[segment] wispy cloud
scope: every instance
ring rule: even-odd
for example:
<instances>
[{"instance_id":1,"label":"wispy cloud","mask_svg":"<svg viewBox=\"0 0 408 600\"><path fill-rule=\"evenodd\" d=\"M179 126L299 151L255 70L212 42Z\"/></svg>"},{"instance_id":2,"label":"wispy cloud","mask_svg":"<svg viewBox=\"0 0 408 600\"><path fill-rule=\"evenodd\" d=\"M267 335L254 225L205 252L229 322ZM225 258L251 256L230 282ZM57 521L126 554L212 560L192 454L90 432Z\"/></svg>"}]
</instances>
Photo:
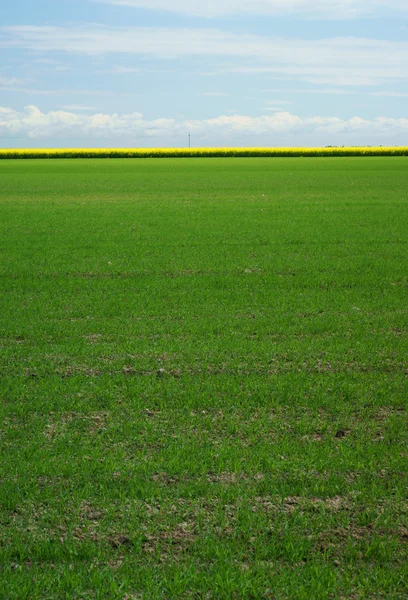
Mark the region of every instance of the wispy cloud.
<instances>
[{"instance_id":1,"label":"wispy cloud","mask_svg":"<svg viewBox=\"0 0 408 600\"><path fill-rule=\"evenodd\" d=\"M111 4L129 7L163 11L168 11L192 16L208 18L220 17L228 15L286 15L310 18L332 19L351 19L366 16L376 16L393 11L407 13L408 9L406 0L369 0L316 0L312 2L308 0L208 0L204 1L200 0L93 0L102 3Z\"/></svg>"},{"instance_id":2,"label":"wispy cloud","mask_svg":"<svg viewBox=\"0 0 408 600\"><path fill-rule=\"evenodd\" d=\"M79 96L121 96L132 95L134 94L117 93L111 90L105 90L63 89L40 89L36 88L22 87L19 85L3 85L0 78L0 91L5 91L16 92L32 96L62 96L64 97L68 95Z\"/></svg>"},{"instance_id":3,"label":"wispy cloud","mask_svg":"<svg viewBox=\"0 0 408 600\"><path fill-rule=\"evenodd\" d=\"M39 70L37 66L39 65L40 70L47 71L69 71L72 67L60 61L54 59L48 58L36 58L31 60L31 64L34 66L36 71Z\"/></svg>"},{"instance_id":4,"label":"wispy cloud","mask_svg":"<svg viewBox=\"0 0 408 600\"><path fill-rule=\"evenodd\" d=\"M278 112L274 114L255 117L236 114L232 115L221 115L215 118L199 120L158 118L153 120L146 120L141 113L119 114L108 114L100 113L88 115L64 110L60 110L43 113L35 106L29 105L22 112L0 106L0 134L4 140L16 137L20 138L37 139L52 137L56 139L75 136L85 139L104 139L132 141L133 144L146 139L163 141L167 139L185 136L189 130L200 143L216 139L225 142L233 143L236 136L246 137L249 144L258 137L273 134L283 139L290 135L290 140L293 145L293 136L301 140L305 135L328 136L333 143L345 136L363 144L367 136L376 136L378 143L385 137L408 134L408 118L398 119L383 117L370 120L357 117L346 119L318 116L304 118L287 112Z\"/></svg>"},{"instance_id":5,"label":"wispy cloud","mask_svg":"<svg viewBox=\"0 0 408 600\"><path fill-rule=\"evenodd\" d=\"M236 58L241 64L221 69L220 73L252 74L297 79L320 85L363 86L381 84L408 79L408 42L402 42L350 37L313 40L270 38L258 35L232 33L217 29L123 28L100 26L74 27L53 27L15 26L3 28L3 35L0 39L0 47L16 47L43 53L72 53L92 56L111 54L123 54L145 56L166 61L189 57Z\"/></svg>"},{"instance_id":6,"label":"wispy cloud","mask_svg":"<svg viewBox=\"0 0 408 600\"><path fill-rule=\"evenodd\" d=\"M232 94L221 92L206 92L202 94L202 95L206 97L230 97L231 95Z\"/></svg>"},{"instance_id":7,"label":"wispy cloud","mask_svg":"<svg viewBox=\"0 0 408 600\"><path fill-rule=\"evenodd\" d=\"M12 87L17 86L23 84L27 82L27 79L22 79L13 77L9 78L10 77L4 77L0 76L0 86L3 87Z\"/></svg>"},{"instance_id":8,"label":"wispy cloud","mask_svg":"<svg viewBox=\"0 0 408 600\"><path fill-rule=\"evenodd\" d=\"M325 89L319 88L304 88L300 89L288 88L278 88L274 89L267 88L259 91L270 93L290 93L294 94L331 95L364 95L378 97L387 97L404 98L408 97L408 93L396 91L371 91L343 89L329 88Z\"/></svg>"},{"instance_id":9,"label":"wispy cloud","mask_svg":"<svg viewBox=\"0 0 408 600\"><path fill-rule=\"evenodd\" d=\"M279 88L274 89L269 88L259 90L263 92L274 93L287 93L296 94L333 95L355 95L363 92L348 89L330 88Z\"/></svg>"},{"instance_id":10,"label":"wispy cloud","mask_svg":"<svg viewBox=\"0 0 408 600\"><path fill-rule=\"evenodd\" d=\"M53 59L47 58L38 58L31 61L34 63L41 64L49 66L58 66L62 64L61 62Z\"/></svg>"},{"instance_id":11,"label":"wispy cloud","mask_svg":"<svg viewBox=\"0 0 408 600\"><path fill-rule=\"evenodd\" d=\"M267 104L275 106L285 105L292 104L293 102L288 100L278 99L273 99L275 100L267 101Z\"/></svg>"},{"instance_id":12,"label":"wispy cloud","mask_svg":"<svg viewBox=\"0 0 408 600\"><path fill-rule=\"evenodd\" d=\"M278 112L282 110L282 107L278 105L274 106L268 106L263 108L262 111L265 112L274 112L274 113Z\"/></svg>"},{"instance_id":13,"label":"wispy cloud","mask_svg":"<svg viewBox=\"0 0 408 600\"><path fill-rule=\"evenodd\" d=\"M69 111L95 111L96 109L95 107L91 106L82 105L76 104L72 104L70 105L64 105L60 107L62 110Z\"/></svg>"},{"instance_id":14,"label":"wispy cloud","mask_svg":"<svg viewBox=\"0 0 408 600\"><path fill-rule=\"evenodd\" d=\"M264 106L262 110L268 112L279 112L283 111L285 106L292 104L293 104L293 102L288 100L283 100L275 99L270 101L266 101L266 106ZM259 100L258 98L254 98L255 100Z\"/></svg>"},{"instance_id":15,"label":"wispy cloud","mask_svg":"<svg viewBox=\"0 0 408 600\"><path fill-rule=\"evenodd\" d=\"M372 92L370 95L374 96L383 97L408 98L408 93L399 92L393 91L380 91L378 92Z\"/></svg>"},{"instance_id":16,"label":"wispy cloud","mask_svg":"<svg viewBox=\"0 0 408 600\"><path fill-rule=\"evenodd\" d=\"M322 65L305 64L297 66L286 65L282 66L277 65L271 66L245 66L231 67L223 69L223 73L232 73L252 75L261 75L274 77L297 79L301 79L306 82L318 85L336 85L356 87L362 87L385 84L391 81L405 80L407 77L408 65L400 65L387 67L376 64L374 65L369 64L367 60L360 62L357 54L355 63L347 68L345 63L343 67L339 61L333 60L333 67ZM373 58L377 52L373 51Z\"/></svg>"},{"instance_id":17,"label":"wispy cloud","mask_svg":"<svg viewBox=\"0 0 408 600\"><path fill-rule=\"evenodd\" d=\"M114 74L128 74L139 73L143 70L141 68L133 67L115 66L110 72Z\"/></svg>"}]
</instances>

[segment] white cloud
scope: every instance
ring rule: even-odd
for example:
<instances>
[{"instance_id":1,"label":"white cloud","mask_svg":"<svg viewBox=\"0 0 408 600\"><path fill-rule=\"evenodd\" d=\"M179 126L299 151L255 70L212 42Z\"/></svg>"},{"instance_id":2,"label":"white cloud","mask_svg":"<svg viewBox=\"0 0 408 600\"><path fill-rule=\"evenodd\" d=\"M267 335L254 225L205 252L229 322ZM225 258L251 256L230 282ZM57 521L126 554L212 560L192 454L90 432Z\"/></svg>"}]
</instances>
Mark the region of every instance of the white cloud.
<instances>
[{"instance_id":1,"label":"white cloud","mask_svg":"<svg viewBox=\"0 0 408 600\"><path fill-rule=\"evenodd\" d=\"M338 19L346 19L383 14L386 10L388 14L393 11L408 12L406 0L316 0L312 2L308 0L178 0L95 0L104 3L144 9L166 11L200 17L211 18L229 15L294 15L309 18Z\"/></svg>"},{"instance_id":2,"label":"white cloud","mask_svg":"<svg viewBox=\"0 0 408 600\"><path fill-rule=\"evenodd\" d=\"M312 40L270 38L251 34L238 34L215 29L126 28L98 26L76 27L56 27L14 26L3 28L4 35L0 40L0 47L17 47L41 53L72 53L92 56L112 53L135 55L165 60L193 57L236 58L241 64L216 71L216 73L234 72L238 74L254 74L284 78L299 79L316 84L363 86L406 80L408 76L408 42L390 41L349 37Z\"/></svg>"},{"instance_id":3,"label":"white cloud","mask_svg":"<svg viewBox=\"0 0 408 600\"><path fill-rule=\"evenodd\" d=\"M108 138L112 145L125 143L136 146L142 143L161 145L180 144L180 140L185 138L190 131L197 144L206 145L210 144L233 145L238 139L248 145L256 145L256 140L269 135L269 145L301 145L305 138L335 144L346 139L349 143L362 144L374 139L375 144L393 140L408 134L408 118L395 118L380 117L371 120L355 117L345 120L340 118L321 116L303 117L282 111L274 114L255 117L235 114L231 115L224 114L214 118L197 120L160 118L152 120L146 120L141 113L121 114L109 114L99 113L90 115L62 110L43 113L36 106L30 105L20 112L9 108L0 108L0 135L3 139L3 145L8 140L25 138L41 142L42 137L62 140L75 137L82 140L84 145L89 145L91 138L93 145L99 139L101 144Z\"/></svg>"}]
</instances>

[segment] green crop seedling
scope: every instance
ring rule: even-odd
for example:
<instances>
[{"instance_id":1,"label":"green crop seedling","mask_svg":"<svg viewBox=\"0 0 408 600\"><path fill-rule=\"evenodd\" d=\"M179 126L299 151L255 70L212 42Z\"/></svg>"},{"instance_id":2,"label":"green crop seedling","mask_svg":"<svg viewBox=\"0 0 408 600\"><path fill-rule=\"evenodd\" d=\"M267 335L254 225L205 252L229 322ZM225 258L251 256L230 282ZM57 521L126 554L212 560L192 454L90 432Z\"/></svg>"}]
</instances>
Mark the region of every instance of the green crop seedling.
<instances>
[{"instance_id":1,"label":"green crop seedling","mask_svg":"<svg viewBox=\"0 0 408 600\"><path fill-rule=\"evenodd\" d=\"M273 599L406 598L407 490L407 315L408 171L405 157L358 157L329 160L322 158L183 158L149 161L92 159L0 160L1 344L0 597L10 599L268 598Z\"/></svg>"}]
</instances>

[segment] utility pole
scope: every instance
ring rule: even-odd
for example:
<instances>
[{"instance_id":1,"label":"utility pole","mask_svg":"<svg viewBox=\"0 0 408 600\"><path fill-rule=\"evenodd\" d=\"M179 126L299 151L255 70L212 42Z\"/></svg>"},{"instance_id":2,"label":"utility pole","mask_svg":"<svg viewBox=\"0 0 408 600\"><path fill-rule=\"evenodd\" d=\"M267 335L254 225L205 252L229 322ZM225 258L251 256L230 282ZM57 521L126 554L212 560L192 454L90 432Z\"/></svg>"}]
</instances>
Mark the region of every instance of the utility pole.
<instances>
[{"instance_id":1,"label":"utility pole","mask_svg":"<svg viewBox=\"0 0 408 600\"><path fill-rule=\"evenodd\" d=\"M189 148L191 148L191 136L190 131L188 135Z\"/></svg>"}]
</instances>

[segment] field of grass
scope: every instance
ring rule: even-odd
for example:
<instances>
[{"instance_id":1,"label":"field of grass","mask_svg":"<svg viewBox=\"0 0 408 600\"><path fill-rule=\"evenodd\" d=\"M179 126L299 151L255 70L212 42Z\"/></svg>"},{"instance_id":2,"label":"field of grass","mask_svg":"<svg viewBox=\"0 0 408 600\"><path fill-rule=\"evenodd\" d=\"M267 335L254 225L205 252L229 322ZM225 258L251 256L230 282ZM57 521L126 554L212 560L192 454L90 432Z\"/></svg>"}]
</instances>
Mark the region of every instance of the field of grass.
<instances>
[{"instance_id":1,"label":"field of grass","mask_svg":"<svg viewBox=\"0 0 408 600\"><path fill-rule=\"evenodd\" d=\"M7 160L0 163L0 352L0 599L280 599L373 598L402 599L407 597L407 503L408 158L362 158L323 159L172 159L152 161L106 160Z\"/></svg>"}]
</instances>

